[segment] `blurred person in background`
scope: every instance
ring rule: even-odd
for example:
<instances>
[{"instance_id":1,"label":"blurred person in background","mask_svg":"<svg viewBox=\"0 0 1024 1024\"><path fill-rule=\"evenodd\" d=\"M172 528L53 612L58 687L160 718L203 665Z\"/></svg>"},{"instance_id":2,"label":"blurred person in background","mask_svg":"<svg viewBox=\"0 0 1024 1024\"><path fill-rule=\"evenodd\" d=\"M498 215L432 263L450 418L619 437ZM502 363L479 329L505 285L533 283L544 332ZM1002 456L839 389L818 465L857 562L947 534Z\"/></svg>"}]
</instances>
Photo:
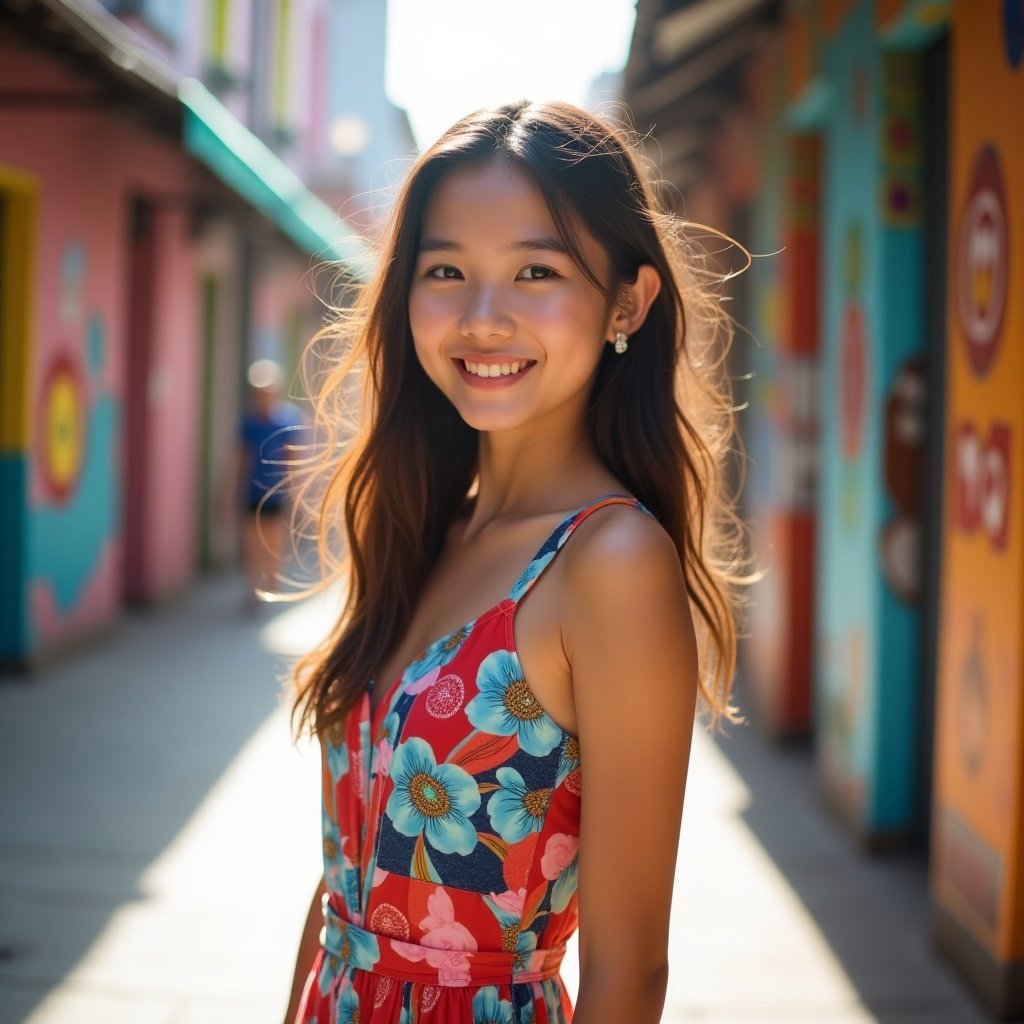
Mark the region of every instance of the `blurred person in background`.
<instances>
[{"instance_id":1,"label":"blurred person in background","mask_svg":"<svg viewBox=\"0 0 1024 1024\"><path fill-rule=\"evenodd\" d=\"M732 406L723 366L732 331L673 219L659 210L647 176L625 133L571 104L522 102L465 116L416 160L399 195L375 275L355 305L313 340L340 357L323 377L316 427L328 440L301 489L314 489L324 586L344 577L347 600L329 637L294 666L296 727L317 735L322 753L324 868L301 939L286 1023L423 1024L657 1022L668 978L668 926L683 800L697 700L713 726L740 720L732 703L740 525L724 492L722 468L733 432ZM558 967L580 922L580 983L575 1012ZM363 381L358 433L343 445L351 380ZM343 529L347 559L331 548Z\"/></svg>"},{"instance_id":2,"label":"blurred person in background","mask_svg":"<svg viewBox=\"0 0 1024 1024\"><path fill-rule=\"evenodd\" d=\"M246 588L242 604L243 611L252 615L259 607L257 589L273 590L280 579L288 537L287 525L291 510L291 485L289 464L293 451L302 445L303 416L299 408L283 397L283 372L279 364L270 359L259 359L252 363L247 372L248 392L246 408L239 428L237 466L233 476L234 496L243 517L243 560Z\"/></svg>"}]
</instances>

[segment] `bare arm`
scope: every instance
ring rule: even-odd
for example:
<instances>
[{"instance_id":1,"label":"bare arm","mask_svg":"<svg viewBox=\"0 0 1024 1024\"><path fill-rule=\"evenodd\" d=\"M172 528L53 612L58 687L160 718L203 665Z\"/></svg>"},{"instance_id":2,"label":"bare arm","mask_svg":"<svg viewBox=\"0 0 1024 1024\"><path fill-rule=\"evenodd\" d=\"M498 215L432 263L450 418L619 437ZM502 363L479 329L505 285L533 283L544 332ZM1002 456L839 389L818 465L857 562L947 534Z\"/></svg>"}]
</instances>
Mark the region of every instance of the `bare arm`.
<instances>
[{"instance_id":1,"label":"bare arm","mask_svg":"<svg viewBox=\"0 0 1024 1024\"><path fill-rule=\"evenodd\" d=\"M299 945L288 1008L285 1017L285 1024L291 1024L295 1019L306 980L312 967L315 956L320 947L319 936L323 922L322 897L326 890L324 879L321 878L309 908Z\"/></svg>"},{"instance_id":2,"label":"bare arm","mask_svg":"<svg viewBox=\"0 0 1024 1024\"><path fill-rule=\"evenodd\" d=\"M573 1024L600 1024L627 1020L634 1024L655 1024L660 1020L668 981L668 930L679 833L697 695L697 650L683 574L672 540L656 522L626 509L591 521L593 527L574 551L565 582L571 593L562 637L571 665L584 777L582 791L580 853L580 985Z\"/></svg>"}]
</instances>

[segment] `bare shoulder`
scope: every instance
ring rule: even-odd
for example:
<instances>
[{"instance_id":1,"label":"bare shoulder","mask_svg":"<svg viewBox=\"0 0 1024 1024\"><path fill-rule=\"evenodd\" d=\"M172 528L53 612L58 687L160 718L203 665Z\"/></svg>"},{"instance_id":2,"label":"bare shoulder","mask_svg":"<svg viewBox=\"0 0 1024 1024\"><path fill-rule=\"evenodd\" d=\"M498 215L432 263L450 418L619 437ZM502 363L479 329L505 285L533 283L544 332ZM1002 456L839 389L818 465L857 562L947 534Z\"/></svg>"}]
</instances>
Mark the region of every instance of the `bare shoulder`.
<instances>
[{"instance_id":1,"label":"bare shoulder","mask_svg":"<svg viewBox=\"0 0 1024 1024\"><path fill-rule=\"evenodd\" d=\"M585 648L591 658L599 650L607 665L621 657L634 657L638 645L649 644L653 652L663 652L675 662L675 671L695 672L696 644L684 571L673 539L657 520L637 508L621 505L603 508L580 524L565 554L561 624L562 647L576 677L582 665L581 656Z\"/></svg>"},{"instance_id":2,"label":"bare shoulder","mask_svg":"<svg viewBox=\"0 0 1024 1024\"><path fill-rule=\"evenodd\" d=\"M685 580L677 549L671 536L655 518L636 508L624 505L612 505L599 510L580 524L565 554L565 577L570 599L589 603L613 598L617 604L632 596L646 602L658 598L672 597L686 599Z\"/></svg>"}]
</instances>

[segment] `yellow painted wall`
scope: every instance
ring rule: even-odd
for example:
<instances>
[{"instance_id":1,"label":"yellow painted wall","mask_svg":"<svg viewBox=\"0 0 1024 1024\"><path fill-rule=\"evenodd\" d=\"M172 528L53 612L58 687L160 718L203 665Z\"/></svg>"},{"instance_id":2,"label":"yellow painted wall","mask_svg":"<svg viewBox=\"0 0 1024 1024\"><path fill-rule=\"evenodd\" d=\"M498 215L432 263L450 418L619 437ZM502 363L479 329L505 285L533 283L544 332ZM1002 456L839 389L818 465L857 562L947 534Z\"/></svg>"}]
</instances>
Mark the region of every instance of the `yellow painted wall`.
<instances>
[{"instance_id":1,"label":"yellow painted wall","mask_svg":"<svg viewBox=\"0 0 1024 1024\"><path fill-rule=\"evenodd\" d=\"M33 225L36 188L30 177L0 165L0 201L3 205L3 222L0 234L0 273L4 274L0 287L0 362L4 370L0 378L0 452L23 453L28 445L29 419L27 412L30 295L29 289L32 260Z\"/></svg>"}]
</instances>

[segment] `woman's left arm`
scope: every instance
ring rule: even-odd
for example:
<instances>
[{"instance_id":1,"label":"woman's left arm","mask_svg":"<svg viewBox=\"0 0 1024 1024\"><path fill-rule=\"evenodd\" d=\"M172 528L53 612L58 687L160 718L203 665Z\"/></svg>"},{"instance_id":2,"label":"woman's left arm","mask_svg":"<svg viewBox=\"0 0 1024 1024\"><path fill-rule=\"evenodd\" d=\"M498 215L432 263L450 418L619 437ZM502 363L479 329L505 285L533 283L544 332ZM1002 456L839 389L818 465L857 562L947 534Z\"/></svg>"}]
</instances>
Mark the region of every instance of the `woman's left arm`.
<instances>
[{"instance_id":1,"label":"woman's left arm","mask_svg":"<svg viewBox=\"0 0 1024 1024\"><path fill-rule=\"evenodd\" d=\"M634 1024L653 1024L660 1020L668 980L668 929L678 841L697 696L697 651L683 573L673 542L655 521L626 510L596 518L566 567L569 611L563 625L563 642L571 665L583 774L579 856L580 984L573 1024L601 1024L627 1020Z\"/></svg>"}]
</instances>

